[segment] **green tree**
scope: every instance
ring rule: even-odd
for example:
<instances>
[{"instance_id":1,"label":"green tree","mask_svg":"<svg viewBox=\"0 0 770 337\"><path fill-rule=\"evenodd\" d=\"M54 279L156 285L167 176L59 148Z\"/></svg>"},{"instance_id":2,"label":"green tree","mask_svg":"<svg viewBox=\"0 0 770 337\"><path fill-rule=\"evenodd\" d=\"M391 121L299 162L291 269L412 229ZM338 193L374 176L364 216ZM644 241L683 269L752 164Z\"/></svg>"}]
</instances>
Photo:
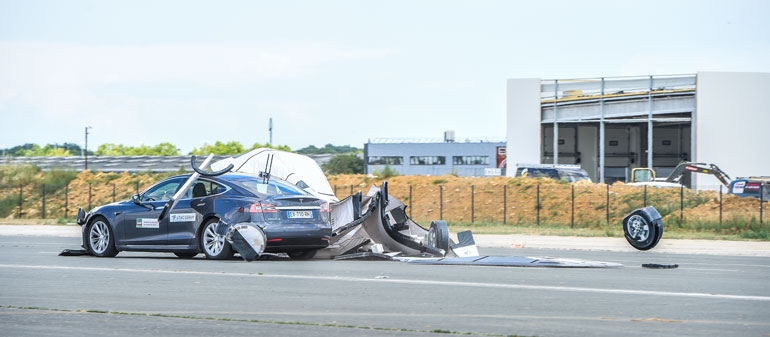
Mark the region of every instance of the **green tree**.
<instances>
[{"instance_id":1,"label":"green tree","mask_svg":"<svg viewBox=\"0 0 770 337\"><path fill-rule=\"evenodd\" d=\"M72 154L64 148L60 147L50 147L50 145L47 145L47 146L43 148L44 154L42 155L46 156L50 156L63 157L72 156Z\"/></svg>"},{"instance_id":2,"label":"green tree","mask_svg":"<svg viewBox=\"0 0 770 337\"><path fill-rule=\"evenodd\" d=\"M174 145L166 142L153 146L142 145L138 147L132 147L116 144L106 143L99 146L95 152L96 155L105 156L175 156L180 154L178 149Z\"/></svg>"},{"instance_id":3,"label":"green tree","mask_svg":"<svg viewBox=\"0 0 770 337\"><path fill-rule=\"evenodd\" d=\"M213 145L206 143L202 146L198 148L193 149L190 153L192 155L207 155L211 153L218 155L233 155L240 154L246 152L244 148L241 143L236 141L232 141L225 143L218 141Z\"/></svg>"},{"instance_id":4,"label":"green tree","mask_svg":"<svg viewBox=\"0 0 770 337\"><path fill-rule=\"evenodd\" d=\"M99 156L118 156L125 155L125 149L123 145L114 144L110 143L105 143L100 145L99 145L97 149L94 153Z\"/></svg>"},{"instance_id":5,"label":"green tree","mask_svg":"<svg viewBox=\"0 0 770 337\"><path fill-rule=\"evenodd\" d=\"M352 147L348 145L340 146L336 146L331 144L327 144L322 148L318 148L313 145L304 148L297 151L297 153L302 154L308 155L313 154L355 154L362 153L362 150L358 148Z\"/></svg>"},{"instance_id":6,"label":"green tree","mask_svg":"<svg viewBox=\"0 0 770 337\"><path fill-rule=\"evenodd\" d=\"M78 145L70 143L58 144L48 144L42 147L37 144L28 143L23 145L14 147L9 149L5 149L5 154L9 156L66 156L81 155L81 149Z\"/></svg>"},{"instance_id":7,"label":"green tree","mask_svg":"<svg viewBox=\"0 0 770 337\"><path fill-rule=\"evenodd\" d=\"M154 147L153 148L154 155L165 156L176 156L180 154L179 149L176 148L173 144L166 142L158 144Z\"/></svg>"},{"instance_id":8,"label":"green tree","mask_svg":"<svg viewBox=\"0 0 770 337\"><path fill-rule=\"evenodd\" d=\"M41 156L43 152L41 147L37 144L25 144L24 146L15 150L15 155L20 156Z\"/></svg>"},{"instance_id":9,"label":"green tree","mask_svg":"<svg viewBox=\"0 0 770 337\"><path fill-rule=\"evenodd\" d=\"M336 155L327 162L322 165L322 168L326 174L362 174L364 170L363 160L355 155L344 154L346 155Z\"/></svg>"},{"instance_id":10,"label":"green tree","mask_svg":"<svg viewBox=\"0 0 770 337\"><path fill-rule=\"evenodd\" d=\"M285 145L273 145L269 143L262 144L258 142L257 142L252 145L252 147L247 151L249 151L260 148L268 148L285 151L287 152L291 152L291 150L289 146Z\"/></svg>"}]
</instances>

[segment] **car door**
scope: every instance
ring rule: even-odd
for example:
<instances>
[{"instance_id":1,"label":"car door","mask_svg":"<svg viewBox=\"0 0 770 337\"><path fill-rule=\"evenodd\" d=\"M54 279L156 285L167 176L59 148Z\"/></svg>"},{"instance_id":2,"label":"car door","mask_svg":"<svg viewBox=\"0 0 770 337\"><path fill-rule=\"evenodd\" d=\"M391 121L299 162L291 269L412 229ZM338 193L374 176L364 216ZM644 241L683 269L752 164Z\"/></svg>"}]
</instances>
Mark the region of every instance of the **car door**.
<instances>
[{"instance_id":1,"label":"car door","mask_svg":"<svg viewBox=\"0 0 770 337\"><path fill-rule=\"evenodd\" d=\"M190 189L183 194L176 206L170 213L168 220L168 244L176 246L188 246L195 243L197 230L201 224L204 215L212 212L212 203L208 201L209 196L216 194L219 189L218 184L212 181L204 179L198 179L192 184Z\"/></svg>"},{"instance_id":2,"label":"car door","mask_svg":"<svg viewBox=\"0 0 770 337\"><path fill-rule=\"evenodd\" d=\"M175 178L163 181L153 186L139 196L138 203L132 203L122 214L118 215L118 231L122 233L121 245L166 245L168 240L168 217L162 221L157 220L163 208L172 197L177 189L184 183L185 179L181 178Z\"/></svg>"}]
</instances>

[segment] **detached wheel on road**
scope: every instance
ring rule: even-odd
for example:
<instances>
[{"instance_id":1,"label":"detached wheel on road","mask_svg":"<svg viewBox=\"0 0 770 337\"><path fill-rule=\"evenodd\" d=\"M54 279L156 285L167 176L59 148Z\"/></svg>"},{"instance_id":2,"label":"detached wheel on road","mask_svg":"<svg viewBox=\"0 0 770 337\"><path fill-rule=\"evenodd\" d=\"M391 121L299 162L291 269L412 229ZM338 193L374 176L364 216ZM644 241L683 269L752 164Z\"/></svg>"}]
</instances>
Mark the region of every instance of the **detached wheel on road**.
<instances>
[{"instance_id":1,"label":"detached wheel on road","mask_svg":"<svg viewBox=\"0 0 770 337\"><path fill-rule=\"evenodd\" d=\"M646 208L636 210L624 218L623 225L624 235L628 243L638 250L648 250L656 246L662 237L663 229L662 223L659 218L653 219L654 214L659 214L656 210L652 209L653 213Z\"/></svg>"},{"instance_id":2,"label":"detached wheel on road","mask_svg":"<svg viewBox=\"0 0 770 337\"><path fill-rule=\"evenodd\" d=\"M200 246L207 259L220 260L232 258L231 257L235 254L231 246L226 240L224 235L221 235L216 232L218 221L217 219L210 219L204 223L203 228L199 237L200 241Z\"/></svg>"},{"instance_id":3,"label":"detached wheel on road","mask_svg":"<svg viewBox=\"0 0 770 337\"><path fill-rule=\"evenodd\" d=\"M444 252L447 252L449 248L449 232L447 222L442 220L431 221L431 223L428 234L428 245L444 250Z\"/></svg>"},{"instance_id":4,"label":"detached wheel on road","mask_svg":"<svg viewBox=\"0 0 770 337\"><path fill-rule=\"evenodd\" d=\"M107 220L102 216L97 217L88 225L87 232L86 248L95 256L100 257L113 257L119 253L115 247L113 232Z\"/></svg>"}]
</instances>

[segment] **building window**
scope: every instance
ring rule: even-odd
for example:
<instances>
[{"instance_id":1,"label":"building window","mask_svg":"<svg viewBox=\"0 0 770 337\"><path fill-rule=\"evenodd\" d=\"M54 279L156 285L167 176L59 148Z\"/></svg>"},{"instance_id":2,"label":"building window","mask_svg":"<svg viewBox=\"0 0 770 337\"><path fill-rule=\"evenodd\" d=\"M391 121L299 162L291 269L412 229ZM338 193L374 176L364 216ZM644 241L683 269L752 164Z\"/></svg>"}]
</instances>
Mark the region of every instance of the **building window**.
<instances>
[{"instance_id":1,"label":"building window","mask_svg":"<svg viewBox=\"0 0 770 337\"><path fill-rule=\"evenodd\" d=\"M410 156L410 165L446 165L446 156Z\"/></svg>"},{"instance_id":2,"label":"building window","mask_svg":"<svg viewBox=\"0 0 770 337\"><path fill-rule=\"evenodd\" d=\"M399 156L370 156L368 159L368 165L402 165L403 161L403 157Z\"/></svg>"},{"instance_id":3,"label":"building window","mask_svg":"<svg viewBox=\"0 0 770 337\"><path fill-rule=\"evenodd\" d=\"M489 165L489 156L453 156L453 165Z\"/></svg>"}]
</instances>

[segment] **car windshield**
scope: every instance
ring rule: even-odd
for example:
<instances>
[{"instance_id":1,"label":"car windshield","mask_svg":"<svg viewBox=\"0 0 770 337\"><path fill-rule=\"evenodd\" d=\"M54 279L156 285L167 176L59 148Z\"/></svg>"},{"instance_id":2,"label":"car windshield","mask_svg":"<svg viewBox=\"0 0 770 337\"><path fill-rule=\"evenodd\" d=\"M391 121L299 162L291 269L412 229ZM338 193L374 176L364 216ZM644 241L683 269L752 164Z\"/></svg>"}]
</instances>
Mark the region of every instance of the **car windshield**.
<instances>
[{"instance_id":1,"label":"car windshield","mask_svg":"<svg viewBox=\"0 0 770 337\"><path fill-rule=\"evenodd\" d=\"M273 179L265 183L265 180L261 178L254 178L252 179L247 178L234 181L235 183L256 194L281 195L307 195L308 193L298 187L282 181Z\"/></svg>"}]
</instances>

